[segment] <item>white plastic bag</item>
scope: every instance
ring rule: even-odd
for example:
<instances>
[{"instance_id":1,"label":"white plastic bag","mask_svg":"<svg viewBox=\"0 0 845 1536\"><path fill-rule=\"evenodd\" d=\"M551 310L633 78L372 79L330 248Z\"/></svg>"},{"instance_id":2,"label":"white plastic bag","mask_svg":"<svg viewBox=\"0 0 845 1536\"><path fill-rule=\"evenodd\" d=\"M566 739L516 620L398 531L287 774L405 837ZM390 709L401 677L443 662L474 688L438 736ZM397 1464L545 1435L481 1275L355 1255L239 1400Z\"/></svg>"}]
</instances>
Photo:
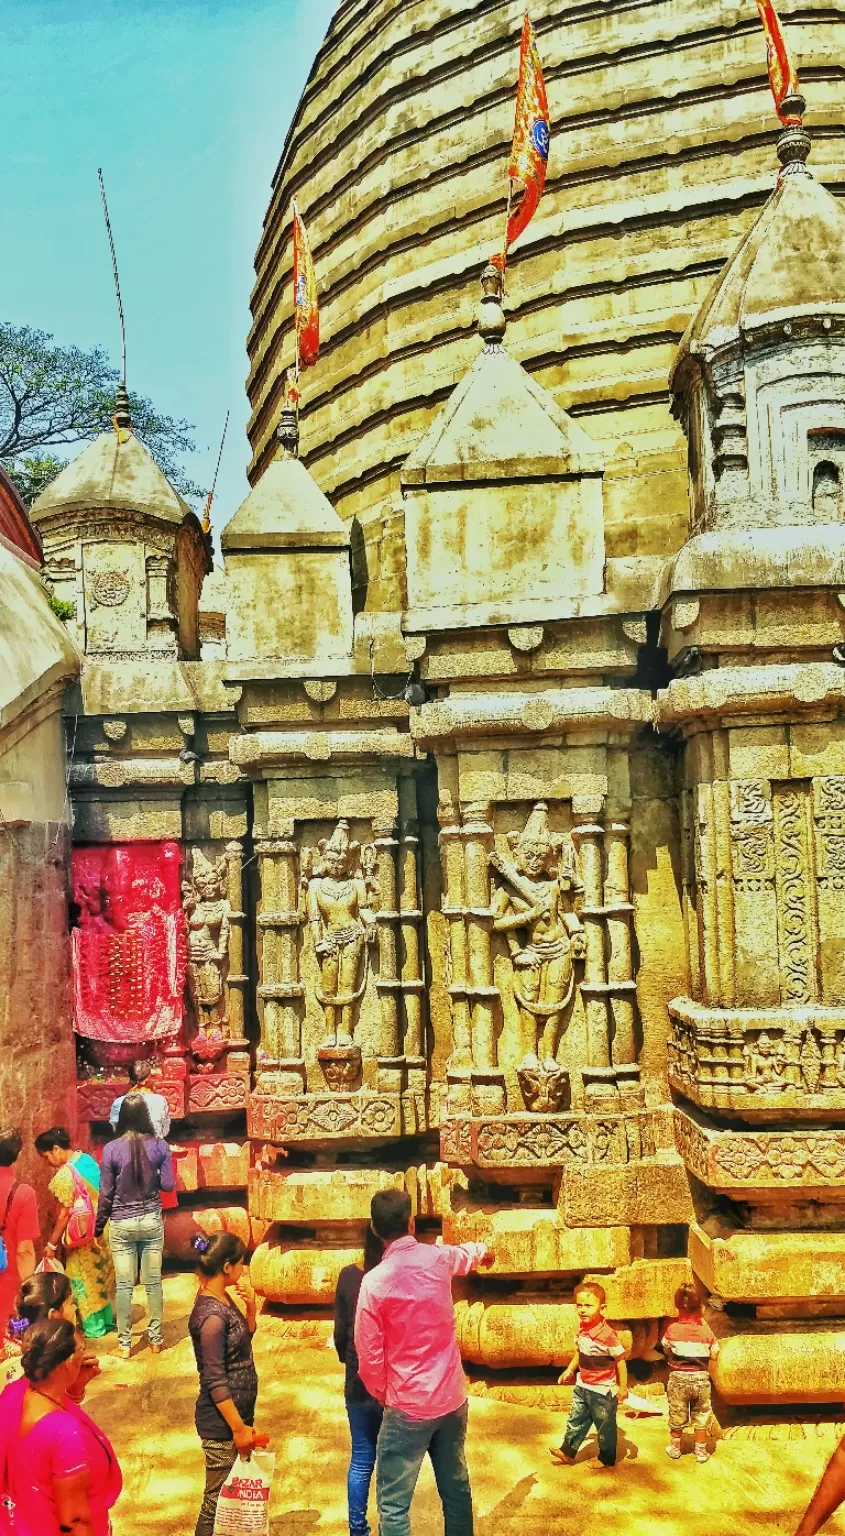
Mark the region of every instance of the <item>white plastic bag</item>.
<instances>
[{"instance_id":1,"label":"white plastic bag","mask_svg":"<svg viewBox=\"0 0 845 1536\"><path fill-rule=\"evenodd\" d=\"M36 1267L35 1273L48 1273L65 1274L64 1265L56 1258L45 1255Z\"/></svg>"},{"instance_id":2,"label":"white plastic bag","mask_svg":"<svg viewBox=\"0 0 845 1536\"><path fill-rule=\"evenodd\" d=\"M254 1450L249 1461L238 1458L227 1477L218 1499L213 1536L269 1536L269 1502L276 1455Z\"/></svg>"}]
</instances>

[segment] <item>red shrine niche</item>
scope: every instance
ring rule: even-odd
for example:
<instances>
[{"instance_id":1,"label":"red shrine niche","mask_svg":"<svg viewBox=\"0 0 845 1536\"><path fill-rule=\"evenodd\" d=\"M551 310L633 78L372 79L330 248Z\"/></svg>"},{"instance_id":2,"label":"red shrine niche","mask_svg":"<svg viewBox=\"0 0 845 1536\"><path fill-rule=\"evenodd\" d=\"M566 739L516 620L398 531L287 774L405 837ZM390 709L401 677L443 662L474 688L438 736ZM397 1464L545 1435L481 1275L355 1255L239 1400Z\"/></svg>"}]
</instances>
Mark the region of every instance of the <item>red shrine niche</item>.
<instances>
[{"instance_id":1,"label":"red shrine niche","mask_svg":"<svg viewBox=\"0 0 845 1536\"><path fill-rule=\"evenodd\" d=\"M74 848L72 859L73 898L76 908L76 925L72 932L74 1028L87 1039L119 1045L176 1039L182 1024L186 958L185 927L181 903L180 879L182 856L178 843L170 842Z\"/></svg>"}]
</instances>

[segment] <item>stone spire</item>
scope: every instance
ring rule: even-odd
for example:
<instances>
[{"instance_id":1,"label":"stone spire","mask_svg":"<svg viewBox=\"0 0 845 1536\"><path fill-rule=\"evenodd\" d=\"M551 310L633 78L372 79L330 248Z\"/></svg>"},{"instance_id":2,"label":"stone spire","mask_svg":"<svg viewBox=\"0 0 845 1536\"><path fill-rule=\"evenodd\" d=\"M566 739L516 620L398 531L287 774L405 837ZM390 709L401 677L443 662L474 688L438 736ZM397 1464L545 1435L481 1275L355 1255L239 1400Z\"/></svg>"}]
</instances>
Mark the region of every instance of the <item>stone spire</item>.
<instances>
[{"instance_id":1,"label":"stone spire","mask_svg":"<svg viewBox=\"0 0 845 1536\"><path fill-rule=\"evenodd\" d=\"M132 426L129 395L123 379L116 390L115 399L115 409L113 415L113 421L116 428L128 431Z\"/></svg>"}]
</instances>

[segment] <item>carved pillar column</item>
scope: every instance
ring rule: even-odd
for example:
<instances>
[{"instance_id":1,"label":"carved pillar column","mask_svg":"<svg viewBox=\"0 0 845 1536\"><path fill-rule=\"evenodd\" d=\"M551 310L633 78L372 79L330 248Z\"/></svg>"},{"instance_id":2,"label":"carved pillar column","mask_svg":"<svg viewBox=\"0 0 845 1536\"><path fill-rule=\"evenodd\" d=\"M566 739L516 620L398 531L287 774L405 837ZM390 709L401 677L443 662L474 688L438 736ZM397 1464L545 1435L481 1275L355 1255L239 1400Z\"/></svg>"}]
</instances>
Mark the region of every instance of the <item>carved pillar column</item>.
<instances>
[{"instance_id":1,"label":"carved pillar column","mask_svg":"<svg viewBox=\"0 0 845 1536\"><path fill-rule=\"evenodd\" d=\"M471 803L461 808L464 825L464 861L467 884L467 959L469 963L470 997L472 1001L472 1066L485 1074L492 1072L497 1081L480 1095L473 1089L478 1109L496 1115L504 1106L504 1075L496 1071L495 1002L498 992L493 984L493 915L490 906L490 851L493 845L493 829L489 819L493 809L483 803ZM497 1087L501 1077L501 1093Z\"/></svg>"},{"instance_id":2,"label":"carved pillar column","mask_svg":"<svg viewBox=\"0 0 845 1536\"><path fill-rule=\"evenodd\" d=\"M398 846L395 821L373 822L374 843L377 853L378 896L378 910L376 914L378 929L379 973L377 984L381 1004L382 1028L378 1053L379 1057L396 1058L402 1055L399 1025L399 992L397 926L399 915L397 908L396 853Z\"/></svg>"},{"instance_id":3,"label":"carved pillar column","mask_svg":"<svg viewBox=\"0 0 845 1536\"><path fill-rule=\"evenodd\" d=\"M636 986L633 975L631 923L633 911L630 894L628 843L630 832L627 822L615 820L608 824L604 836L605 858L604 902L606 913L608 943L607 969L612 1027L612 1063L616 1071L617 1085L623 1094L635 1092L639 1083L639 1068L636 1061L635 1010Z\"/></svg>"},{"instance_id":4,"label":"carved pillar column","mask_svg":"<svg viewBox=\"0 0 845 1536\"><path fill-rule=\"evenodd\" d=\"M229 970L226 983L227 998L226 1009L231 1044L243 1044L245 1037L245 990L249 980L244 971L244 935L243 850L240 841L231 841L226 844L226 892L230 907Z\"/></svg>"},{"instance_id":5,"label":"carved pillar column","mask_svg":"<svg viewBox=\"0 0 845 1536\"><path fill-rule=\"evenodd\" d=\"M573 800L573 835L577 843L584 894L582 914L586 942L584 979L582 985L587 1027L587 1060L583 1073L587 1107L603 1102L615 1092L615 1073L611 1064L607 1006L608 1000L605 952L605 923L602 849L605 829L599 817L603 809L601 801L583 803Z\"/></svg>"},{"instance_id":6,"label":"carved pillar column","mask_svg":"<svg viewBox=\"0 0 845 1536\"><path fill-rule=\"evenodd\" d=\"M457 809L451 801L440 801L437 812L440 825L440 847L444 889L442 911L449 924L449 955L451 971L449 990L452 1010L453 1040L448 1065L450 1071L469 1069L472 1064L471 1032L469 1002L467 994L468 974L467 939L465 921L464 867L461 826Z\"/></svg>"},{"instance_id":7,"label":"carved pillar column","mask_svg":"<svg viewBox=\"0 0 845 1536\"><path fill-rule=\"evenodd\" d=\"M413 779L401 779L399 786L400 820L400 871L399 894L400 924L400 964L402 985L404 1050L406 1057L417 1059L425 1057L422 998L423 984L421 972L419 926L422 916L420 905L418 860L419 856L418 824L416 818L416 787Z\"/></svg>"},{"instance_id":8,"label":"carved pillar column","mask_svg":"<svg viewBox=\"0 0 845 1536\"><path fill-rule=\"evenodd\" d=\"M282 1091L301 1092L305 1085L305 1069L301 1043L301 1001L303 994L298 965L298 932L300 923L296 844L292 838L257 839L261 889L261 905L257 918L260 940L260 980L258 995L262 1009L262 1047L259 1062L261 1079L272 1073L273 1086Z\"/></svg>"}]
</instances>

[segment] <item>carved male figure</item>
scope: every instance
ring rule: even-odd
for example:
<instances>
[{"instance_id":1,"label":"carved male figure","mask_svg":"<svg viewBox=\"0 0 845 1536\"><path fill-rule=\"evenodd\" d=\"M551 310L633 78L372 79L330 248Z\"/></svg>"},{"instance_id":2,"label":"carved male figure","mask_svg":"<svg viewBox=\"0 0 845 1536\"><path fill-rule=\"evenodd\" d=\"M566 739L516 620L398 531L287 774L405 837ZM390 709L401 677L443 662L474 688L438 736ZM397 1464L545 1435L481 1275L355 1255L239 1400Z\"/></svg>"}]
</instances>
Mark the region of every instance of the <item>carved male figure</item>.
<instances>
[{"instance_id":1,"label":"carved male figure","mask_svg":"<svg viewBox=\"0 0 845 1536\"><path fill-rule=\"evenodd\" d=\"M348 820L340 819L330 840L321 840L318 846L322 859L322 872L307 880L307 910L321 972L321 987L318 998L324 1010L327 1028L327 1044L349 1046L353 1044L356 1009L366 985L366 944L375 938L375 917L369 906L371 887L364 873L350 874L360 846L350 839Z\"/></svg>"},{"instance_id":2,"label":"carved male figure","mask_svg":"<svg viewBox=\"0 0 845 1536\"><path fill-rule=\"evenodd\" d=\"M573 903L583 893L574 849L570 841L552 835L544 802L535 804L521 833L508 836L515 857L512 863L493 852L490 862L502 880L493 898L494 930L505 935L514 968L514 989L529 1046L522 1066L535 1069L541 1060L546 1071L557 1071L556 1057L562 1014L574 991L574 960L583 956L585 944L583 928Z\"/></svg>"},{"instance_id":3,"label":"carved male figure","mask_svg":"<svg viewBox=\"0 0 845 1536\"><path fill-rule=\"evenodd\" d=\"M212 864L199 849L195 849L192 858L192 879L183 884L183 905L188 931L188 973L201 1033L206 1034L214 1030L224 1030L226 1021L223 1004L225 973L228 962L231 906L224 893L226 863L224 855Z\"/></svg>"},{"instance_id":4,"label":"carved male figure","mask_svg":"<svg viewBox=\"0 0 845 1536\"><path fill-rule=\"evenodd\" d=\"M772 1039L764 1030L759 1036L755 1046L747 1046L746 1057L748 1077L747 1086L754 1089L766 1089L779 1091L787 1086L785 1075L786 1062L783 1043Z\"/></svg>"}]
</instances>

